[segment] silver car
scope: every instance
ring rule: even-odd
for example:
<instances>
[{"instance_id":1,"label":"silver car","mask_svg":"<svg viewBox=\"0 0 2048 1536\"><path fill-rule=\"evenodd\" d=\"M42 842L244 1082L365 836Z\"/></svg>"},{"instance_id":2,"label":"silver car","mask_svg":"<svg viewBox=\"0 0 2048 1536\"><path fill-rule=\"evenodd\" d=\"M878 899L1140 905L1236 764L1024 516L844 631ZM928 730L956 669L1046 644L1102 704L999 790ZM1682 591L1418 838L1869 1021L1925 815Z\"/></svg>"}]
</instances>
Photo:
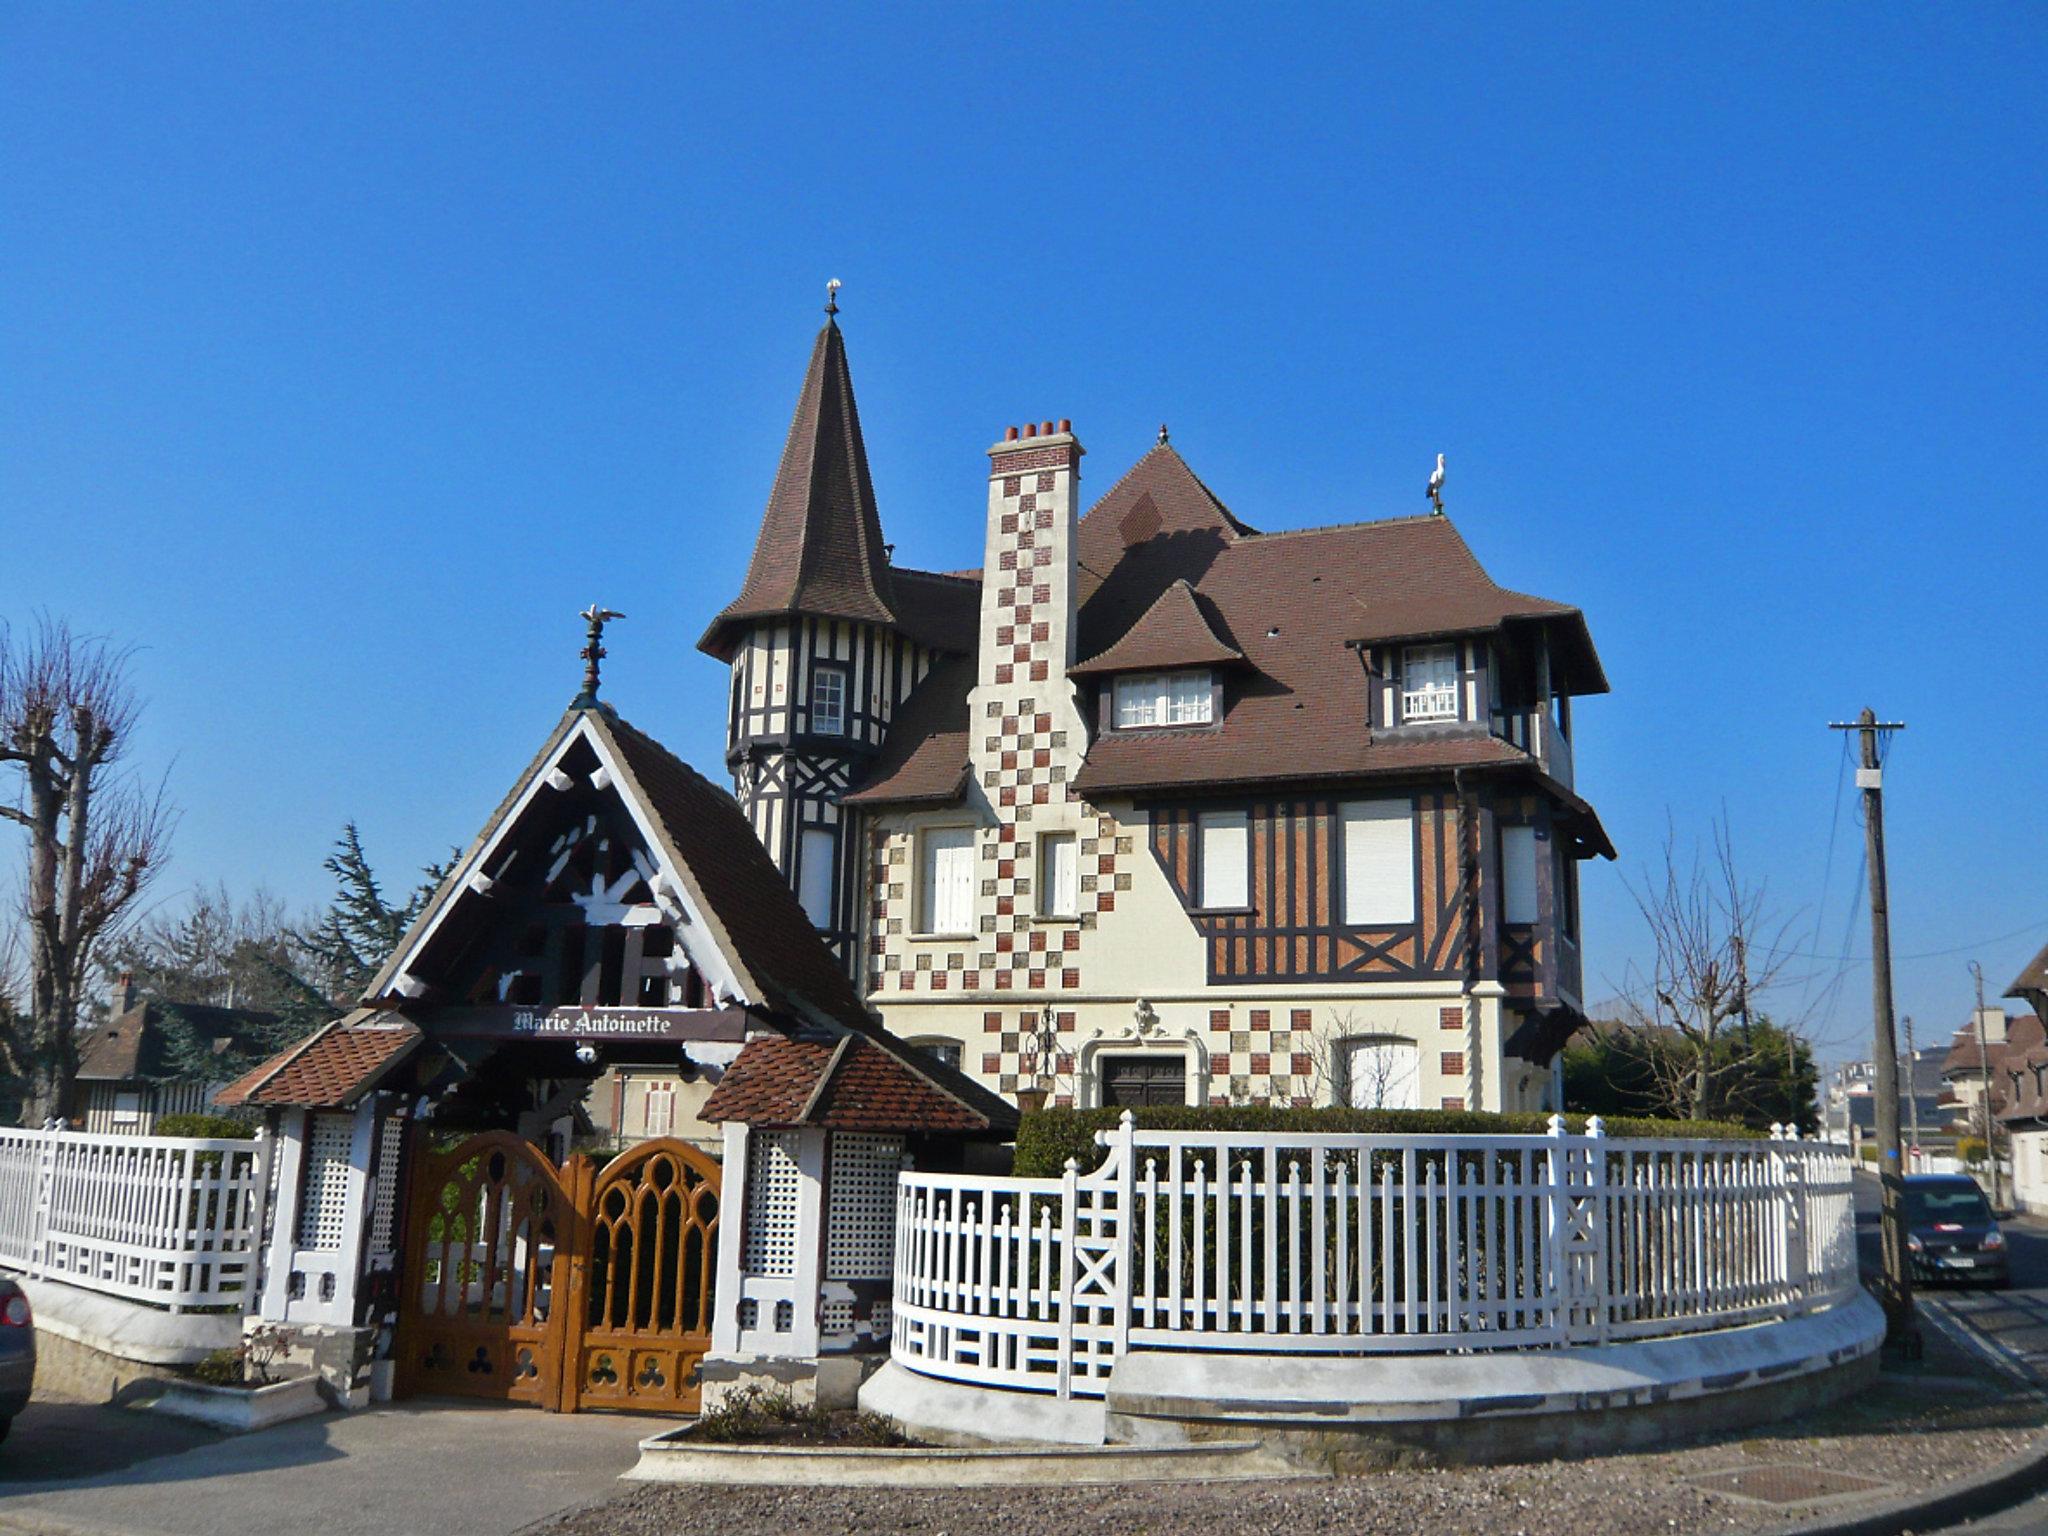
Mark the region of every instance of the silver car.
<instances>
[{"instance_id":1,"label":"silver car","mask_svg":"<svg viewBox=\"0 0 2048 1536\"><path fill-rule=\"evenodd\" d=\"M0 1440L4 1440L13 1420L27 1405L35 1373L36 1355L33 1321L28 1300L17 1283L0 1276Z\"/></svg>"}]
</instances>

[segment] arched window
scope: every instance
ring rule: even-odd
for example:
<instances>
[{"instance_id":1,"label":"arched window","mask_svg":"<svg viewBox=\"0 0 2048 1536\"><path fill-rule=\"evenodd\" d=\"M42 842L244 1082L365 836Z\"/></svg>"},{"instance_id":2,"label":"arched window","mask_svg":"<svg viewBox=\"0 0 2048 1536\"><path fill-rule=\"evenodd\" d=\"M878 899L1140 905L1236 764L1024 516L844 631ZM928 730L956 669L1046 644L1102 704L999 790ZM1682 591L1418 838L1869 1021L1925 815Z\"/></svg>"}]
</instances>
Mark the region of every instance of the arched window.
<instances>
[{"instance_id":1,"label":"arched window","mask_svg":"<svg viewBox=\"0 0 2048 1536\"><path fill-rule=\"evenodd\" d=\"M1350 1107L1369 1109L1412 1109L1421 1107L1419 1049L1416 1041L1402 1036L1376 1035L1356 1037L1339 1042L1338 1057L1341 1066L1340 1101Z\"/></svg>"}]
</instances>

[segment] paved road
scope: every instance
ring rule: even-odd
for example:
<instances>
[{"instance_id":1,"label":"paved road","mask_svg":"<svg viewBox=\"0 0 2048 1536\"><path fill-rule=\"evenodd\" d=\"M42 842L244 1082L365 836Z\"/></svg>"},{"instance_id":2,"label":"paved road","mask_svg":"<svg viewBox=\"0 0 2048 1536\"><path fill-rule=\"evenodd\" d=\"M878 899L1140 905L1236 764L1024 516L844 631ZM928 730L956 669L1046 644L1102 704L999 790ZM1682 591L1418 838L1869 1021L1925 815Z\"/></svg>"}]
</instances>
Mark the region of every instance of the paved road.
<instances>
[{"instance_id":1,"label":"paved road","mask_svg":"<svg viewBox=\"0 0 2048 1536\"><path fill-rule=\"evenodd\" d=\"M0 1479L0 1533L51 1536L271 1536L283 1530L316 1531L322 1536L509 1536L553 1514L617 1493L619 1475L636 1461L638 1440L674 1421L602 1414L550 1415L529 1409L451 1402L408 1402L347 1415L329 1414L234 1438L162 1433L152 1415L110 1408L66 1412L62 1427L33 1430L40 1405L32 1404L0 1458L13 1480ZM54 1468L49 1448L84 1432L128 1445L99 1454L89 1476L37 1482Z\"/></svg>"},{"instance_id":2,"label":"paved road","mask_svg":"<svg viewBox=\"0 0 2048 1536\"><path fill-rule=\"evenodd\" d=\"M1922 1288L1916 1294L1924 1328L1939 1328L2006 1369L2020 1391L2030 1384L2037 1390L2048 1391L2048 1225L2032 1218L2014 1218L2002 1223L2008 1239L2012 1286L2004 1291L1954 1286ZM2033 1501L1984 1520L1932 1536L2048 1536L2048 1492ZM1864 1265L1875 1269L1879 1257L1876 1179L1860 1176L1857 1181L1858 1240Z\"/></svg>"}]
</instances>

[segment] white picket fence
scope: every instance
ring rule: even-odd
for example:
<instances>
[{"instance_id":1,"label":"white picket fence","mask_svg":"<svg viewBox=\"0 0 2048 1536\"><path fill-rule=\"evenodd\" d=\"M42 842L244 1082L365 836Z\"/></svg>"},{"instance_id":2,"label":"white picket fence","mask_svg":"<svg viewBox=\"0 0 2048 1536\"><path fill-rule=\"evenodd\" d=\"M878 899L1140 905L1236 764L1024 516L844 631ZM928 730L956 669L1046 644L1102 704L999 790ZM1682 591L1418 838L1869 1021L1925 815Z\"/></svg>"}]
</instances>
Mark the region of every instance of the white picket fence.
<instances>
[{"instance_id":1,"label":"white picket fence","mask_svg":"<svg viewBox=\"0 0 2048 1536\"><path fill-rule=\"evenodd\" d=\"M1127 1113L1117 1130L1097 1134L1110 1153L1097 1171L1043 1180L908 1172L899 1179L893 1310L895 1359L924 1374L1014 1388L1100 1396L1116 1359L1130 1347L1281 1353L1448 1352L1593 1343L1730 1327L1827 1308L1857 1288L1850 1159L1845 1149L1777 1133L1768 1141L1610 1140L1595 1120L1578 1136L1553 1117L1550 1135L1449 1138L1138 1130Z\"/></svg>"},{"instance_id":2,"label":"white picket fence","mask_svg":"<svg viewBox=\"0 0 2048 1536\"><path fill-rule=\"evenodd\" d=\"M257 1279L267 1158L262 1140L202 1139L0 1129L0 1268L179 1311L253 1304Z\"/></svg>"}]
</instances>

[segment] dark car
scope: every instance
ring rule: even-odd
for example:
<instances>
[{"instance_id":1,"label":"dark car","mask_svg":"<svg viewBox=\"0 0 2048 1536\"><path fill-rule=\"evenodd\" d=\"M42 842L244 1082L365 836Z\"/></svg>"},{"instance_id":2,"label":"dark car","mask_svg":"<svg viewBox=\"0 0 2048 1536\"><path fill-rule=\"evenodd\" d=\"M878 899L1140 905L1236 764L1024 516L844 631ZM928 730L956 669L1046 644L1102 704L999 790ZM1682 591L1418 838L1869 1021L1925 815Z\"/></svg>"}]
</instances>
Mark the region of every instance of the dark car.
<instances>
[{"instance_id":1,"label":"dark car","mask_svg":"<svg viewBox=\"0 0 2048 1536\"><path fill-rule=\"evenodd\" d=\"M1915 1281L1969 1281L2004 1286L2009 1280L2005 1238L1979 1185L1966 1175L1912 1175L1903 1180L1908 1248Z\"/></svg>"},{"instance_id":2,"label":"dark car","mask_svg":"<svg viewBox=\"0 0 2048 1536\"><path fill-rule=\"evenodd\" d=\"M35 1372L36 1356L34 1328L30 1306L18 1283L0 1276L0 1440L4 1440L13 1419L27 1405Z\"/></svg>"}]
</instances>

